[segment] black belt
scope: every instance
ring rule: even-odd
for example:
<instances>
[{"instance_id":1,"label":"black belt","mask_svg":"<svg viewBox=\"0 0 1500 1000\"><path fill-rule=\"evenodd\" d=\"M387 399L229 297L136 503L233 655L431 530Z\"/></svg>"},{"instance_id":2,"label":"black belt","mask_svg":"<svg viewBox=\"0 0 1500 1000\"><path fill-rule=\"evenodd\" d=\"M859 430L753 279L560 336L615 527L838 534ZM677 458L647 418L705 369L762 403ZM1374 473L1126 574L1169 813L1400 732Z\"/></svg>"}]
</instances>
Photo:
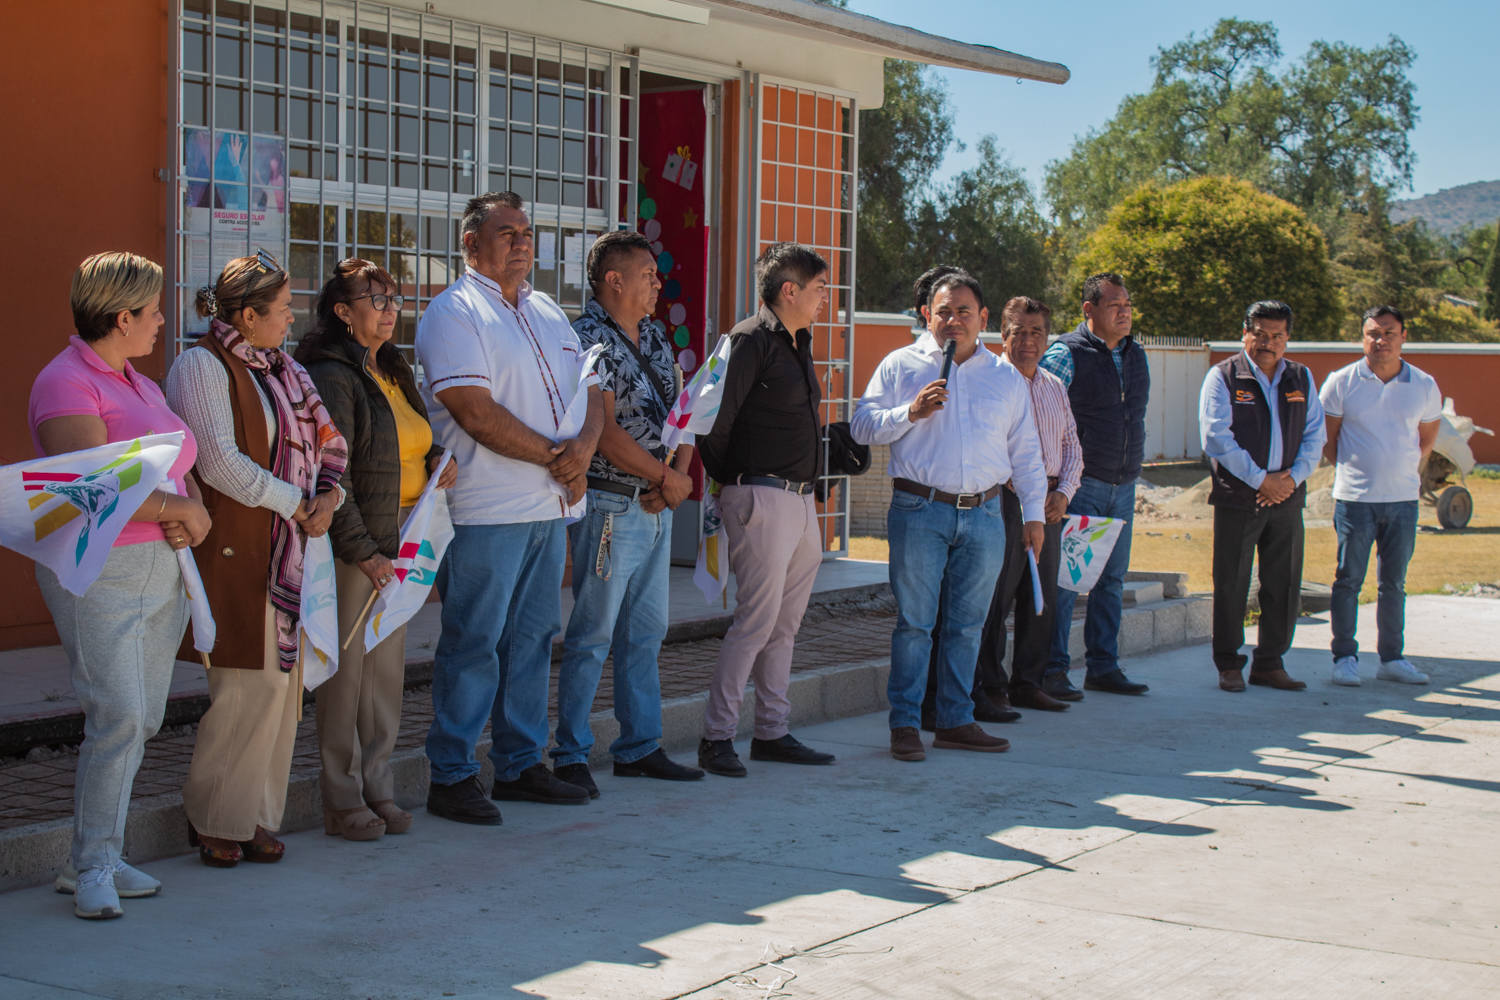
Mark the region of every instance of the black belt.
<instances>
[{"instance_id":1,"label":"black belt","mask_svg":"<svg viewBox=\"0 0 1500 1000\"><path fill-rule=\"evenodd\" d=\"M591 489L629 497L633 501L638 500L640 493L648 490L652 487L637 487L594 476L587 476L587 486Z\"/></svg>"},{"instance_id":2,"label":"black belt","mask_svg":"<svg viewBox=\"0 0 1500 1000\"><path fill-rule=\"evenodd\" d=\"M735 479L734 484L741 485L755 485L774 488L799 495L803 495L813 492L815 484L810 482L796 482L777 477L746 475L742 474Z\"/></svg>"},{"instance_id":3,"label":"black belt","mask_svg":"<svg viewBox=\"0 0 1500 1000\"><path fill-rule=\"evenodd\" d=\"M1001 488L998 484L981 493L952 494L902 478L895 478L893 482L893 488L899 491L924 497L926 499L954 506L960 509L969 509L979 506L998 495Z\"/></svg>"}]
</instances>

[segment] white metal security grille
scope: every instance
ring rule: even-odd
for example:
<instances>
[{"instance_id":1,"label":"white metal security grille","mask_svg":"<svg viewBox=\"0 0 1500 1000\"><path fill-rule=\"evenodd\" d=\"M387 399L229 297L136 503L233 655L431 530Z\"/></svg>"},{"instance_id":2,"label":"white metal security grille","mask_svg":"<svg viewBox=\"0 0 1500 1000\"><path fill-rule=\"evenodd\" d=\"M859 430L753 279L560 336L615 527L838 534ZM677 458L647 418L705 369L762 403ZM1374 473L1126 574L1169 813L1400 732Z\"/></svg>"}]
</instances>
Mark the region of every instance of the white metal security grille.
<instances>
[{"instance_id":1,"label":"white metal security grille","mask_svg":"<svg viewBox=\"0 0 1500 1000\"><path fill-rule=\"evenodd\" d=\"M177 293L169 304L177 346L207 325L192 312L195 289L215 279L226 261L263 247L279 257L293 274L295 337L308 328L315 295L340 258L359 255L382 265L398 279L406 299L395 341L408 348L425 304L462 272L457 226L467 199L486 190L514 190L525 199L538 235L533 283L575 314L587 295L582 266L589 237L633 220L634 202L620 168L636 161L629 132L634 81L629 56L380 5L336 0L277 0L256 4L218 0L182 0L177 12L177 187L169 222L176 235L172 272Z\"/></svg>"}]
</instances>

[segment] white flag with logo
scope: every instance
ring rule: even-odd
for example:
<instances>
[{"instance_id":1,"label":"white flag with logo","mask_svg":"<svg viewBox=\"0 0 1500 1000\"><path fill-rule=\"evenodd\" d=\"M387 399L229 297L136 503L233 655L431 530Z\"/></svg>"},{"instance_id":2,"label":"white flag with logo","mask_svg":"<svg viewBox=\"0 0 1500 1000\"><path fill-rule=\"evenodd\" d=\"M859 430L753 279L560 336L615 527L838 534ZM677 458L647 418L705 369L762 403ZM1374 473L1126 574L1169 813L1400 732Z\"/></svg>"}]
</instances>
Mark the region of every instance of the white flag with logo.
<instances>
[{"instance_id":1,"label":"white flag with logo","mask_svg":"<svg viewBox=\"0 0 1500 1000\"><path fill-rule=\"evenodd\" d=\"M725 336L720 339L714 352L692 377L669 412L662 436L662 444L670 451L676 448L683 440L686 434L705 435L711 431L719 411L723 392L723 380L726 373L730 354L731 337Z\"/></svg>"},{"instance_id":2,"label":"white flag with logo","mask_svg":"<svg viewBox=\"0 0 1500 1000\"><path fill-rule=\"evenodd\" d=\"M410 620L425 603L435 579L438 568L454 533L446 501L446 493L436 487L445 465L452 460L452 452L445 450L437 469L432 473L421 497L413 509L402 531L397 559L393 561L395 580L381 591L374 604L365 630L365 648L367 653Z\"/></svg>"},{"instance_id":3,"label":"white flag with logo","mask_svg":"<svg viewBox=\"0 0 1500 1000\"><path fill-rule=\"evenodd\" d=\"M134 513L168 473L181 451L184 435L181 431L147 436L88 449L24 461L0 468L0 544L52 569L65 589L80 597L98 577L115 541Z\"/></svg>"},{"instance_id":4,"label":"white flag with logo","mask_svg":"<svg viewBox=\"0 0 1500 1000\"><path fill-rule=\"evenodd\" d=\"M579 376L574 394L556 431L556 442L562 442L577 437L582 431L587 415L589 388L598 384L598 376L594 370L598 359L603 350L603 344L596 344L585 352L580 360ZM586 511L586 499L581 497L576 504L569 506L565 519L567 523L576 522ZM553 479L548 478L549 489L566 503L569 495L567 487Z\"/></svg>"},{"instance_id":5,"label":"white flag with logo","mask_svg":"<svg viewBox=\"0 0 1500 1000\"><path fill-rule=\"evenodd\" d=\"M339 655L339 628L334 557L329 537L325 534L317 537L304 536L303 574L300 607L301 650L304 688L313 690L337 672Z\"/></svg>"},{"instance_id":6,"label":"white flag with logo","mask_svg":"<svg viewBox=\"0 0 1500 1000\"><path fill-rule=\"evenodd\" d=\"M211 612L195 558L190 548L182 548L175 551L188 601L194 638L194 649L205 654L211 653L216 641L216 625ZM171 479L165 479L157 486L161 491L177 495L176 485Z\"/></svg>"},{"instance_id":7,"label":"white flag with logo","mask_svg":"<svg viewBox=\"0 0 1500 1000\"><path fill-rule=\"evenodd\" d=\"M726 587L729 573L728 541L719 509L718 497L710 493L711 481L705 484L701 505L702 519L702 529L693 580L704 594L707 603L711 604L720 599Z\"/></svg>"},{"instance_id":8,"label":"white flag with logo","mask_svg":"<svg viewBox=\"0 0 1500 1000\"><path fill-rule=\"evenodd\" d=\"M1097 581L1125 524L1124 519L1076 514L1069 516L1062 531L1060 564L1058 584L1061 588L1081 593L1089 591Z\"/></svg>"}]
</instances>

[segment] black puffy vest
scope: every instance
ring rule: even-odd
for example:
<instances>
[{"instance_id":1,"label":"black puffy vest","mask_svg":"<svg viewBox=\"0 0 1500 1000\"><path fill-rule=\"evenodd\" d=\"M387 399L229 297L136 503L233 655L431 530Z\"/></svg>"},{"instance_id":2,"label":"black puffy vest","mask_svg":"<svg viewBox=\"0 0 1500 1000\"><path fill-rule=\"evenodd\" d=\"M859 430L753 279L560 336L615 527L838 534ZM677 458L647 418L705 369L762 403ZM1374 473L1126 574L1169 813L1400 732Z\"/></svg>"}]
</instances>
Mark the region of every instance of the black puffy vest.
<instances>
[{"instance_id":1,"label":"black puffy vest","mask_svg":"<svg viewBox=\"0 0 1500 1000\"><path fill-rule=\"evenodd\" d=\"M1251 363L1242 351L1214 366L1217 376L1223 378L1229 389L1231 408L1231 430L1237 444L1247 452L1261 469L1268 469L1271 434L1270 410L1264 391ZM1282 439L1281 471L1290 469L1300 449L1305 431L1310 381L1306 367L1290 360L1284 360L1285 368L1276 387L1278 420ZM1231 473L1218 462L1212 462L1209 504L1247 510L1255 510L1257 490ZM1306 485L1304 481L1284 503L1300 509L1305 505Z\"/></svg>"},{"instance_id":2,"label":"black puffy vest","mask_svg":"<svg viewBox=\"0 0 1500 1000\"><path fill-rule=\"evenodd\" d=\"M1130 336L1123 341L1122 368L1117 371L1111 351L1103 341L1090 332L1085 320L1073 331L1058 338L1072 354L1074 373L1069 389L1070 403L1077 426L1083 457L1083 475L1114 485L1130 483L1139 477L1144 457L1146 408L1150 390L1150 374L1144 349Z\"/></svg>"}]
</instances>

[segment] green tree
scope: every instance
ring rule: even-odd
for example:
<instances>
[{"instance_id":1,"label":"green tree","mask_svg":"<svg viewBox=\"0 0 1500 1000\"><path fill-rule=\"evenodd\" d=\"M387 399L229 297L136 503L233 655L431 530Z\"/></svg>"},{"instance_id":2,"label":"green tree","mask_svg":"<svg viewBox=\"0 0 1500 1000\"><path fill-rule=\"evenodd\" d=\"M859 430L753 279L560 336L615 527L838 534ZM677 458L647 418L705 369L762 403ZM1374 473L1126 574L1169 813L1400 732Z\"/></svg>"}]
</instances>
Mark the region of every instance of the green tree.
<instances>
[{"instance_id":1,"label":"green tree","mask_svg":"<svg viewBox=\"0 0 1500 1000\"><path fill-rule=\"evenodd\" d=\"M1500 321L1500 231L1496 232L1484 270L1485 317L1493 321ZM1500 230L1499 223L1496 230Z\"/></svg>"},{"instance_id":2,"label":"green tree","mask_svg":"<svg viewBox=\"0 0 1500 1000\"><path fill-rule=\"evenodd\" d=\"M1071 301L1079 300L1084 276L1110 270L1126 277L1136 308L1135 328L1138 333L1197 336L1207 339L1235 338L1242 326L1243 311L1253 300L1279 298L1293 307L1296 336L1306 339L1324 339L1336 332L1343 307L1331 277L1323 235L1302 210L1283 200L1261 192L1247 182L1210 175L1169 185L1147 184L1123 200L1087 238L1073 266Z\"/></svg>"}]
</instances>

